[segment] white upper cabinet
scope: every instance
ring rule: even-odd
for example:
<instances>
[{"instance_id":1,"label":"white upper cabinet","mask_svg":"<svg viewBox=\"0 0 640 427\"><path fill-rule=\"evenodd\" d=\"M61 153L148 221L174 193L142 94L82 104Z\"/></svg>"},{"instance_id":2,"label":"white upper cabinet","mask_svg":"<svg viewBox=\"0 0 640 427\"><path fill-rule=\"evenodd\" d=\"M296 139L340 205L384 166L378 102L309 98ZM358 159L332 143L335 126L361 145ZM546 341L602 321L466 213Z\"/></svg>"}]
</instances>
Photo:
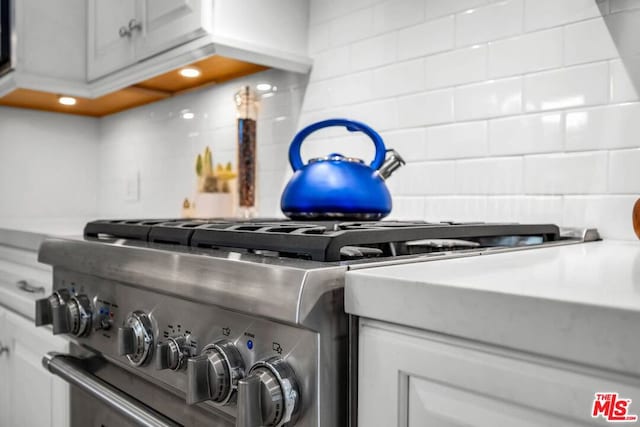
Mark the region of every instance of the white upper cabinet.
<instances>
[{"instance_id":1,"label":"white upper cabinet","mask_svg":"<svg viewBox=\"0 0 640 427\"><path fill-rule=\"evenodd\" d=\"M89 0L88 5L87 70L89 82L155 55L166 51L207 34L206 24L210 21L211 2L205 0Z\"/></svg>"},{"instance_id":2,"label":"white upper cabinet","mask_svg":"<svg viewBox=\"0 0 640 427\"><path fill-rule=\"evenodd\" d=\"M130 36L119 33L121 28L128 28L129 21L136 18L136 9L134 0L90 0L88 4L88 27L89 31L87 35L87 65L88 79L90 80L125 67L135 62L135 49Z\"/></svg>"},{"instance_id":3,"label":"white upper cabinet","mask_svg":"<svg viewBox=\"0 0 640 427\"><path fill-rule=\"evenodd\" d=\"M211 55L219 55L261 65L299 72L308 72L311 62L306 53L309 4L307 0L233 0L88 0L88 23L87 70L93 96L98 96L171 70Z\"/></svg>"},{"instance_id":4,"label":"white upper cabinet","mask_svg":"<svg viewBox=\"0 0 640 427\"><path fill-rule=\"evenodd\" d=\"M61 93L81 93L86 85L86 17L87 9L85 0L60 0L53 2L34 0L13 1L14 38L12 48L14 58L13 71L0 77L0 97L19 87L35 90L54 91Z\"/></svg>"},{"instance_id":5,"label":"white upper cabinet","mask_svg":"<svg viewBox=\"0 0 640 427\"><path fill-rule=\"evenodd\" d=\"M140 37L136 39L136 50L139 58L143 59L200 37L206 35L210 21L211 1L203 0L140 0Z\"/></svg>"}]
</instances>

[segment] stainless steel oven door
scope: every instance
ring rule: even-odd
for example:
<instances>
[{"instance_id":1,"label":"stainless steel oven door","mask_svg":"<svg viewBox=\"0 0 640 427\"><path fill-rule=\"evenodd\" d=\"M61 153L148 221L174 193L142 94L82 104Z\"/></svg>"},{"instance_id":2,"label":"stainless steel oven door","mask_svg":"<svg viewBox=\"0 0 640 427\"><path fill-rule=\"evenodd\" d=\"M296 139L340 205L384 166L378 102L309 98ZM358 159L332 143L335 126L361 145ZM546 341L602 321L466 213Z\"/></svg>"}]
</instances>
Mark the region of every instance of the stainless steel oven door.
<instances>
[{"instance_id":1,"label":"stainless steel oven door","mask_svg":"<svg viewBox=\"0 0 640 427\"><path fill-rule=\"evenodd\" d=\"M230 427L234 426L234 420L207 411L197 406L190 406L185 403L184 399L121 368L99 356L85 357L87 352L72 344L71 354L48 353L43 359L43 365L53 374L57 375L72 385L70 392L71 427L137 427L141 426L154 427L192 426Z\"/></svg>"}]
</instances>

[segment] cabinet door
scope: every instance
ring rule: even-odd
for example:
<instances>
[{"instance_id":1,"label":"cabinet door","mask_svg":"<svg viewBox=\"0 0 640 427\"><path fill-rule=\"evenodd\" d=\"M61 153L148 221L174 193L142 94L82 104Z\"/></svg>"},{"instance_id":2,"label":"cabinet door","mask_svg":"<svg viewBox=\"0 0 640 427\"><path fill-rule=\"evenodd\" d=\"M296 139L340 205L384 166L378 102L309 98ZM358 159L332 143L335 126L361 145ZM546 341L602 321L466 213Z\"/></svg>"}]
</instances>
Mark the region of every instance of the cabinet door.
<instances>
[{"instance_id":1,"label":"cabinet door","mask_svg":"<svg viewBox=\"0 0 640 427\"><path fill-rule=\"evenodd\" d=\"M591 413L596 392L618 392L622 398L632 399L631 414L640 414L640 381L635 378L485 345L373 321L363 320L360 325L359 346L358 425L369 426L434 427L528 427L606 425L605 420L592 418Z\"/></svg>"},{"instance_id":2,"label":"cabinet door","mask_svg":"<svg viewBox=\"0 0 640 427\"><path fill-rule=\"evenodd\" d=\"M8 352L9 340L7 336L7 330L5 326L6 320L6 311L0 306L0 426L9 426L9 393L10 381L4 380L8 378L9 368L9 354Z\"/></svg>"},{"instance_id":3,"label":"cabinet door","mask_svg":"<svg viewBox=\"0 0 640 427\"><path fill-rule=\"evenodd\" d=\"M135 38L137 60L141 60L156 54L170 49L205 35L211 21L210 16L212 6L210 0L140 0L140 8L139 15L141 19L142 28Z\"/></svg>"},{"instance_id":4,"label":"cabinet door","mask_svg":"<svg viewBox=\"0 0 640 427\"><path fill-rule=\"evenodd\" d=\"M135 45L133 41L139 34L134 30L130 36L121 36L119 31L121 27L127 27L131 19L136 19L136 5L135 0L88 0L88 17L87 68L88 80L93 80L125 67L135 62Z\"/></svg>"},{"instance_id":5,"label":"cabinet door","mask_svg":"<svg viewBox=\"0 0 640 427\"><path fill-rule=\"evenodd\" d=\"M5 334L8 338L9 351L7 381L9 388L9 402L8 419L4 425L11 426L23 426L62 427L68 425L69 401L67 384L47 371L42 365L41 361L44 354L49 351L68 352L68 345L64 339L52 336L50 330L45 328L36 328L31 321L7 311L5 322Z\"/></svg>"}]
</instances>

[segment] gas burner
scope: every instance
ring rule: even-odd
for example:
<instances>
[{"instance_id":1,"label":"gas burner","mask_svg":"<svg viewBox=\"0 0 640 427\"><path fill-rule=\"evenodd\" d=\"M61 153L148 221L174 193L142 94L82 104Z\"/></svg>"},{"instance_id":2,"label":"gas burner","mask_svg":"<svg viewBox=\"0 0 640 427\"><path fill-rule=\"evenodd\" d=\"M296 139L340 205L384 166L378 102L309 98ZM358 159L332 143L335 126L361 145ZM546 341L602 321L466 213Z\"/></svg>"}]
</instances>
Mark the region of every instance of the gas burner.
<instances>
[{"instance_id":1,"label":"gas burner","mask_svg":"<svg viewBox=\"0 0 640 427\"><path fill-rule=\"evenodd\" d=\"M192 220L166 219L162 220L101 220L88 223L84 231L85 237L95 239L113 238L145 241L151 243L231 250L255 253L261 255L305 259L326 262L367 258L388 257L434 252L502 246L508 247L540 244L561 239L557 225L547 224L485 223L477 222L446 222L432 223L421 221L297 221L278 219L256 219L248 220L226 219L204 219Z\"/></svg>"}]
</instances>

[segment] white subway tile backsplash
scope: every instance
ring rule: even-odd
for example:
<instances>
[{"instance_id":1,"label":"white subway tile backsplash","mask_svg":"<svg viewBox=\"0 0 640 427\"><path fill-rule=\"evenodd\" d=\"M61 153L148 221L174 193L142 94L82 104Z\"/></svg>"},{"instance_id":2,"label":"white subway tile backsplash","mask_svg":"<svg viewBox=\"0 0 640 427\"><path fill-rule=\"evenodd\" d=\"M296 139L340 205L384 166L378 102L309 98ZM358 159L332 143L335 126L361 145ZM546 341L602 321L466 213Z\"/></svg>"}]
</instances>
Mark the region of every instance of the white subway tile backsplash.
<instances>
[{"instance_id":1,"label":"white subway tile backsplash","mask_svg":"<svg viewBox=\"0 0 640 427\"><path fill-rule=\"evenodd\" d=\"M566 65L571 65L607 59L617 56L616 46L603 19L599 17L597 18L588 20L569 25L564 28L564 56Z\"/></svg>"},{"instance_id":2,"label":"white subway tile backsplash","mask_svg":"<svg viewBox=\"0 0 640 427\"><path fill-rule=\"evenodd\" d=\"M324 79L341 75L346 73L349 71L350 65L349 46L343 46L337 48L331 49L318 54L314 62L313 70L311 76L312 81Z\"/></svg>"},{"instance_id":3,"label":"white subway tile backsplash","mask_svg":"<svg viewBox=\"0 0 640 427\"><path fill-rule=\"evenodd\" d=\"M606 62L592 64L545 72L524 76L524 102L526 111L534 111L549 110L607 103L609 98L608 76L608 66Z\"/></svg>"},{"instance_id":4,"label":"white subway tile backsplash","mask_svg":"<svg viewBox=\"0 0 640 427\"><path fill-rule=\"evenodd\" d=\"M455 191L455 162L451 161L432 161L430 162L420 163L414 164L417 166L410 182L406 182L408 186L415 186L419 181L423 191L419 194L430 195L436 195L453 194Z\"/></svg>"},{"instance_id":5,"label":"white subway tile backsplash","mask_svg":"<svg viewBox=\"0 0 640 427\"><path fill-rule=\"evenodd\" d=\"M429 196L425 198L425 219L432 222L441 221L486 221L486 196Z\"/></svg>"},{"instance_id":6,"label":"white subway tile backsplash","mask_svg":"<svg viewBox=\"0 0 640 427\"><path fill-rule=\"evenodd\" d=\"M426 127L427 155L429 159L452 159L470 157L483 157L487 155L487 123L483 121L475 121L477 122L458 123L441 126Z\"/></svg>"},{"instance_id":7,"label":"white subway tile backsplash","mask_svg":"<svg viewBox=\"0 0 640 427\"><path fill-rule=\"evenodd\" d=\"M471 45L514 35L520 33L522 29L523 0L505 0L485 6L467 10L456 15L456 45L459 46Z\"/></svg>"},{"instance_id":8,"label":"white subway tile backsplash","mask_svg":"<svg viewBox=\"0 0 640 427\"><path fill-rule=\"evenodd\" d=\"M627 219L634 194L640 193L636 168L640 155L640 63L640 5L634 0L414 0L393 1L387 0L315 0L309 44L316 66L306 98L302 122L338 115L362 119L381 131L386 143L404 155L409 164L390 180L401 218L423 217L428 220L550 222L580 226L592 218L605 237L632 238ZM343 52L332 52L336 46L350 48L347 59ZM624 210L625 226L610 223L621 220L620 209ZM423 80L417 75L421 60L425 66ZM362 156L371 147L362 142ZM317 87L318 77L328 84ZM350 14L351 28L343 18ZM344 70L345 59L351 67Z\"/></svg>"},{"instance_id":9,"label":"white subway tile backsplash","mask_svg":"<svg viewBox=\"0 0 640 427\"><path fill-rule=\"evenodd\" d=\"M428 20L446 15L452 14L457 12L464 11L474 8L489 4L490 3L496 0L457 0L453 1L449 0L427 0L426 3L425 18Z\"/></svg>"},{"instance_id":10,"label":"white subway tile backsplash","mask_svg":"<svg viewBox=\"0 0 640 427\"><path fill-rule=\"evenodd\" d=\"M305 110L310 111L321 109L330 104L330 96L331 82L327 81L321 81L317 82L313 82L309 83L304 100L304 104Z\"/></svg>"},{"instance_id":11,"label":"white subway tile backsplash","mask_svg":"<svg viewBox=\"0 0 640 427\"><path fill-rule=\"evenodd\" d=\"M440 194L451 194L455 189L455 163L452 161L444 162L432 162L410 163L395 172L393 177L387 183L392 194L400 196L410 196Z\"/></svg>"},{"instance_id":12,"label":"white subway tile backsplash","mask_svg":"<svg viewBox=\"0 0 640 427\"><path fill-rule=\"evenodd\" d=\"M593 150L640 147L640 103L626 104L592 108L567 112L566 119L566 150L570 151Z\"/></svg>"},{"instance_id":13,"label":"white subway tile backsplash","mask_svg":"<svg viewBox=\"0 0 640 427\"><path fill-rule=\"evenodd\" d=\"M386 97L418 92L423 91L425 84L425 67L423 58L399 63L376 69L373 73L374 89L377 97Z\"/></svg>"},{"instance_id":14,"label":"white subway tile backsplash","mask_svg":"<svg viewBox=\"0 0 640 427\"><path fill-rule=\"evenodd\" d=\"M490 120L489 125L489 154L494 155L511 155L562 151L563 147L564 126L562 113L551 113L521 116Z\"/></svg>"},{"instance_id":15,"label":"white subway tile backsplash","mask_svg":"<svg viewBox=\"0 0 640 427\"><path fill-rule=\"evenodd\" d=\"M599 17L601 14L598 3L594 0L525 0L525 20L525 31L530 31L538 29L552 27L591 18Z\"/></svg>"},{"instance_id":16,"label":"white subway tile backsplash","mask_svg":"<svg viewBox=\"0 0 640 427\"><path fill-rule=\"evenodd\" d=\"M489 196L486 202L487 206L486 221L497 222L543 223L552 223L559 224L562 220L563 201L561 196Z\"/></svg>"},{"instance_id":17,"label":"white subway tile backsplash","mask_svg":"<svg viewBox=\"0 0 640 427\"><path fill-rule=\"evenodd\" d=\"M426 22L419 25L406 28L401 30L397 33L398 41L398 59L407 59L430 54L451 49L454 47L454 16L448 16L435 20Z\"/></svg>"},{"instance_id":18,"label":"white subway tile backsplash","mask_svg":"<svg viewBox=\"0 0 640 427\"><path fill-rule=\"evenodd\" d=\"M432 89L477 81L485 79L487 74L487 49L486 45L479 45L468 48L460 49L427 57L425 61L426 78L425 83L427 89Z\"/></svg>"},{"instance_id":19,"label":"white subway tile backsplash","mask_svg":"<svg viewBox=\"0 0 640 427\"><path fill-rule=\"evenodd\" d=\"M522 111L522 78L511 78L500 80L491 80L486 82L464 86L457 87L455 90L455 114L456 120L469 120L506 115L516 114Z\"/></svg>"},{"instance_id":20,"label":"white subway tile backsplash","mask_svg":"<svg viewBox=\"0 0 640 427\"><path fill-rule=\"evenodd\" d=\"M631 215L634 204L638 197L629 195L599 195L595 196L564 196L563 218L562 225L581 227L593 227L597 228L600 234L606 238L614 239L637 240L633 230Z\"/></svg>"},{"instance_id":21,"label":"white subway tile backsplash","mask_svg":"<svg viewBox=\"0 0 640 427\"><path fill-rule=\"evenodd\" d=\"M595 194L607 192L607 152L592 152L569 154L538 155L525 157L524 178L524 189L526 194Z\"/></svg>"},{"instance_id":22,"label":"white subway tile backsplash","mask_svg":"<svg viewBox=\"0 0 640 427\"><path fill-rule=\"evenodd\" d=\"M456 190L458 194L521 194L523 191L523 159L520 157L506 157L504 158L493 158L466 160L460 160L456 162Z\"/></svg>"},{"instance_id":23,"label":"white subway tile backsplash","mask_svg":"<svg viewBox=\"0 0 640 427\"><path fill-rule=\"evenodd\" d=\"M334 20L330 21L329 30L329 38L330 46L337 46L346 44L372 36L376 32L373 27L373 9L366 8L349 14L339 17Z\"/></svg>"},{"instance_id":24,"label":"white subway tile backsplash","mask_svg":"<svg viewBox=\"0 0 640 427\"><path fill-rule=\"evenodd\" d=\"M418 24L424 21L425 0L388 0L380 4L377 4L374 8L374 28L377 33L382 33Z\"/></svg>"},{"instance_id":25,"label":"white subway tile backsplash","mask_svg":"<svg viewBox=\"0 0 640 427\"><path fill-rule=\"evenodd\" d=\"M609 152L609 188L607 192L617 194L623 193L636 194L640 194L640 149L635 149L631 150L615 150Z\"/></svg>"},{"instance_id":26,"label":"white subway tile backsplash","mask_svg":"<svg viewBox=\"0 0 640 427\"><path fill-rule=\"evenodd\" d=\"M399 126L399 111L398 102L393 98L349 106L344 108L339 111L333 110L326 112L324 118L345 116L344 117L360 120L365 122L378 131L382 131L392 129L397 129Z\"/></svg>"},{"instance_id":27,"label":"white subway tile backsplash","mask_svg":"<svg viewBox=\"0 0 640 427\"><path fill-rule=\"evenodd\" d=\"M424 208L425 202L424 197L393 196L392 205L392 212L387 219L392 220L422 220L424 217Z\"/></svg>"},{"instance_id":28,"label":"white subway tile backsplash","mask_svg":"<svg viewBox=\"0 0 640 427\"><path fill-rule=\"evenodd\" d=\"M372 68L391 63L396 60L397 54L397 37L396 33L391 33L367 39L363 41L354 43L350 46L351 64L351 69L355 71Z\"/></svg>"},{"instance_id":29,"label":"white subway tile backsplash","mask_svg":"<svg viewBox=\"0 0 640 427\"><path fill-rule=\"evenodd\" d=\"M632 57L626 57L622 60L618 59L610 61L610 78L611 102L616 103L634 101L640 100L639 92L640 80L640 56L634 56Z\"/></svg>"},{"instance_id":30,"label":"white subway tile backsplash","mask_svg":"<svg viewBox=\"0 0 640 427\"><path fill-rule=\"evenodd\" d=\"M329 26L326 22L322 24L319 24L310 26L308 34L309 34L308 48L311 55L324 50L329 47Z\"/></svg>"},{"instance_id":31,"label":"white subway tile backsplash","mask_svg":"<svg viewBox=\"0 0 640 427\"><path fill-rule=\"evenodd\" d=\"M501 77L520 74L554 68L561 67L563 63L563 38L562 29L558 28L519 36L489 43L488 61L489 77Z\"/></svg>"},{"instance_id":32,"label":"white subway tile backsplash","mask_svg":"<svg viewBox=\"0 0 640 427\"><path fill-rule=\"evenodd\" d=\"M429 92L403 97L397 99L398 116L398 126L403 128L406 127L414 127L432 124L449 122L453 121L453 107L454 101L453 90L448 89L437 91Z\"/></svg>"},{"instance_id":33,"label":"white subway tile backsplash","mask_svg":"<svg viewBox=\"0 0 640 427\"><path fill-rule=\"evenodd\" d=\"M353 104L370 100L375 99L374 79L371 71L364 71L366 72L353 73L327 81L329 86L330 101L329 105L338 106Z\"/></svg>"},{"instance_id":34,"label":"white subway tile backsplash","mask_svg":"<svg viewBox=\"0 0 640 427\"><path fill-rule=\"evenodd\" d=\"M411 162L425 160L427 159L427 154L426 131L422 128L415 128L413 129L408 129L385 132L381 134L387 148L396 150L406 162Z\"/></svg>"}]
</instances>

